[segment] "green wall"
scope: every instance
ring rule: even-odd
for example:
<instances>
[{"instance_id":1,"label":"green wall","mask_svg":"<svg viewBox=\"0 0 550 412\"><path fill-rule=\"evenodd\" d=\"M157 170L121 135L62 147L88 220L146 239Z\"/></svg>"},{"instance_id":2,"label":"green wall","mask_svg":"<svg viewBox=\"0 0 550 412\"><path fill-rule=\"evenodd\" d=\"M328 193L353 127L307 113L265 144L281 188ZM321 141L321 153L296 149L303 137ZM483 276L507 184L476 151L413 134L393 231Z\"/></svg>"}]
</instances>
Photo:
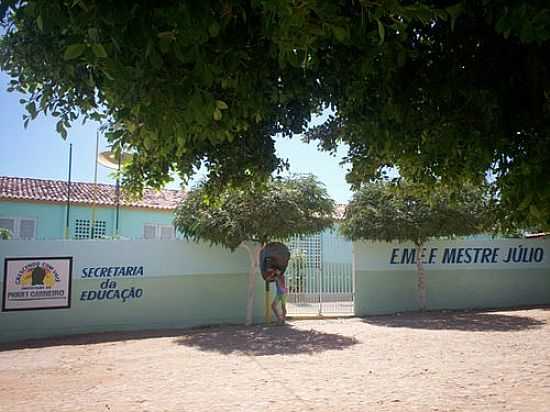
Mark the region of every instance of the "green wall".
<instances>
[{"instance_id":1,"label":"green wall","mask_svg":"<svg viewBox=\"0 0 550 412\"><path fill-rule=\"evenodd\" d=\"M427 295L427 310L456 309L491 308L544 304L550 304L550 272L545 269L524 271L473 271L469 270L459 271L427 271L426 275ZM383 314L418 310L417 301L416 272L391 271L381 272L360 271L356 273L356 299L355 306L357 315Z\"/></svg>"},{"instance_id":2,"label":"green wall","mask_svg":"<svg viewBox=\"0 0 550 412\"><path fill-rule=\"evenodd\" d=\"M159 211L147 209L132 208L134 209L127 208L120 212L119 228L121 236L131 239L142 239L144 234L144 224L148 223L153 224L173 224L174 216L173 211Z\"/></svg>"},{"instance_id":3,"label":"green wall","mask_svg":"<svg viewBox=\"0 0 550 412\"><path fill-rule=\"evenodd\" d=\"M0 217L31 217L37 220L36 235L36 240L48 240L63 239L66 219L66 206L62 204L55 204L32 202L0 201ZM172 224L174 217L173 211L166 211L136 208L120 208L119 231L120 236L130 239L143 239L144 223L163 224ZM106 236L112 236L114 232L116 209L112 207L96 207L96 219L106 221ZM74 223L76 219L83 219L92 220L92 208L88 206L80 206L72 204L70 210L70 234L74 235Z\"/></svg>"},{"instance_id":4,"label":"green wall","mask_svg":"<svg viewBox=\"0 0 550 412\"><path fill-rule=\"evenodd\" d=\"M0 312L0 341L11 341L20 339L102 331L137 330L184 327L224 323L243 323L245 318L249 261L248 253L242 247L233 252L217 247L181 240L151 242L145 240L19 241L0 241L0 264L8 257L40 257L71 256L73 260L71 307L66 309ZM427 286L427 309L493 308L526 305L550 304L550 242L518 240L478 241L434 241L427 246L441 251L447 248L499 248L503 256L511 248L535 248L543 250L544 258L537 262L469 264L444 264L438 260L425 265ZM368 243L354 243L355 293L355 309L357 315L381 314L416 310L416 267L414 263L396 264L395 249L412 246L404 244ZM132 288L143 290L143 296L124 301L120 299L89 300L89 291L128 290ZM101 277L102 267L142 267L139 275L127 277ZM264 304L263 280L257 274L256 290L255 322L263 322ZM110 289L105 284L106 279L117 283ZM0 268L0 283L4 278L4 264Z\"/></svg>"},{"instance_id":5,"label":"green wall","mask_svg":"<svg viewBox=\"0 0 550 412\"><path fill-rule=\"evenodd\" d=\"M71 307L63 309L35 310L0 312L0 342L89 332L175 328L226 323L244 323L246 311L249 261L248 253L242 248L233 253L221 248L180 240L151 242L143 240L113 241L109 240L57 241L0 241L0 256L1 262L0 287L3 291L4 267L5 257L38 257L73 256ZM90 291L94 292L111 290L103 283L107 280L115 281L116 285L112 290L142 289L143 294L140 298L89 300ZM101 274L90 267L132 266L143 267L143 276L129 277L104 277L86 276L90 273ZM257 274L254 322L263 322L264 312L264 291L262 278Z\"/></svg>"},{"instance_id":6,"label":"green wall","mask_svg":"<svg viewBox=\"0 0 550 412\"><path fill-rule=\"evenodd\" d=\"M435 248L439 253L432 264L424 264L426 276L427 310L490 308L499 308L530 305L550 304L550 242L546 241L518 239L519 240L465 240L432 242L427 246L428 250ZM355 288L355 313L359 315L382 314L418 310L417 299L417 279L416 264L391 264L394 249L413 248L411 244L368 242L356 242L354 246ZM498 248L501 253L500 260L483 264L443 264L440 259L445 248ZM503 262L510 248L544 249L544 258L539 262ZM393 262L400 261L394 257Z\"/></svg>"},{"instance_id":7,"label":"green wall","mask_svg":"<svg viewBox=\"0 0 550 412\"><path fill-rule=\"evenodd\" d=\"M65 207L57 204L36 203L26 202L0 201L0 216L5 217L20 217L33 218L37 220L36 233L36 239L62 239L64 234L65 220Z\"/></svg>"},{"instance_id":8,"label":"green wall","mask_svg":"<svg viewBox=\"0 0 550 412\"><path fill-rule=\"evenodd\" d=\"M398 272L384 272L384 273L365 271L355 271L355 314L360 316L362 315L391 313L416 310L416 279L414 273Z\"/></svg>"},{"instance_id":9,"label":"green wall","mask_svg":"<svg viewBox=\"0 0 550 412\"><path fill-rule=\"evenodd\" d=\"M242 324L245 318L247 274L199 274L174 277L117 280L118 289L132 288L142 288L143 296L138 299L130 299L125 302L118 300L106 300L80 301L83 291L100 289L95 285L83 280L72 281L72 308L65 309L4 312L0 313L0 342L6 341L94 332L181 328L203 325L208 325L229 323ZM262 283L258 277L255 320L261 322L263 318L263 292Z\"/></svg>"}]
</instances>

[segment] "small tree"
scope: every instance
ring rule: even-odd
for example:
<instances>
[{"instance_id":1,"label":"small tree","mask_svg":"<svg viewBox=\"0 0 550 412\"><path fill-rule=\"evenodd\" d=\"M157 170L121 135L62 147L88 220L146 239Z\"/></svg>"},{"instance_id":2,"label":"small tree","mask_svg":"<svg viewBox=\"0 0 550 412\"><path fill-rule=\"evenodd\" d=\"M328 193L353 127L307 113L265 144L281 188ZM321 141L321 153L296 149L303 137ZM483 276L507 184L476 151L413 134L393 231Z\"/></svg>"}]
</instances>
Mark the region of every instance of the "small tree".
<instances>
[{"instance_id":1,"label":"small tree","mask_svg":"<svg viewBox=\"0 0 550 412\"><path fill-rule=\"evenodd\" d=\"M245 188L239 187L228 187L215 194L203 183L189 192L186 198L176 210L175 224L177 229L183 233L186 238L194 240L204 240L234 250L239 247L245 248L249 253L251 265L249 273L246 324L252 324L256 274L259 264L259 254L263 245L274 239L284 239L293 235L317 233L331 226L333 222L334 202L329 197L326 190L315 177L309 175L290 178L277 178L261 184L251 184ZM245 242L256 242L255 248Z\"/></svg>"},{"instance_id":2,"label":"small tree","mask_svg":"<svg viewBox=\"0 0 550 412\"><path fill-rule=\"evenodd\" d=\"M353 240L364 239L389 242L393 240L414 242L416 249L415 254L417 273L417 297L419 308L424 311L426 307L426 286L422 255L423 244L431 238L451 236L463 236L479 233L488 225L489 209L482 189L471 186L466 186L455 191L438 183L430 189L402 182L398 184L382 183L374 183L367 185L355 194L347 209L340 229L345 236Z\"/></svg>"},{"instance_id":3,"label":"small tree","mask_svg":"<svg viewBox=\"0 0 550 412\"><path fill-rule=\"evenodd\" d=\"M4 228L0 228L0 240L8 240L12 239L12 235L10 231L9 230Z\"/></svg>"}]
</instances>

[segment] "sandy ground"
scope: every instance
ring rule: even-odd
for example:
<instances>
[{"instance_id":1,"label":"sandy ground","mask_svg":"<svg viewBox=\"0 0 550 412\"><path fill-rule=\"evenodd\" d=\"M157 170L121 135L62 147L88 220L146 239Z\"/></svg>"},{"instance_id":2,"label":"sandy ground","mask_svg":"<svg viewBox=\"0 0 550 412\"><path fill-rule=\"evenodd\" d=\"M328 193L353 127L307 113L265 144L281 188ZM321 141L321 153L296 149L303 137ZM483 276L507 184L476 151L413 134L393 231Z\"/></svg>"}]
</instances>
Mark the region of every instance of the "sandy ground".
<instances>
[{"instance_id":1,"label":"sandy ground","mask_svg":"<svg viewBox=\"0 0 550 412\"><path fill-rule=\"evenodd\" d=\"M550 411L550 307L540 309L479 313L433 313L346 319L293 321L287 326L257 327L229 327L145 333L91 335L0 347L0 410L13 412L36 411L394 411Z\"/></svg>"}]
</instances>

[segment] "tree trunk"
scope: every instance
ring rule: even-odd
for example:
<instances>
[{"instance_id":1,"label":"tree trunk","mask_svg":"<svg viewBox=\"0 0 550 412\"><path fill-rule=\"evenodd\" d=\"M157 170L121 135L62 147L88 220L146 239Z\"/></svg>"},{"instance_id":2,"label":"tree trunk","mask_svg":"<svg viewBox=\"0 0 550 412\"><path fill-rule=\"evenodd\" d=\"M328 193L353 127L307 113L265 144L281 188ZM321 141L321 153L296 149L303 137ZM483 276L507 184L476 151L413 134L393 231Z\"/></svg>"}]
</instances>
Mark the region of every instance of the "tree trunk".
<instances>
[{"instance_id":1,"label":"tree trunk","mask_svg":"<svg viewBox=\"0 0 550 412\"><path fill-rule=\"evenodd\" d=\"M242 246L248 251L251 265L250 266L248 281L248 293L246 315L245 325L250 326L253 322L254 305L255 301L256 283L256 276L258 268L259 259L259 255L263 245L260 244L254 249L247 245L243 243Z\"/></svg>"},{"instance_id":2,"label":"tree trunk","mask_svg":"<svg viewBox=\"0 0 550 412\"><path fill-rule=\"evenodd\" d=\"M422 252L422 244L416 243L416 256L417 278L417 301L419 310L423 311L426 310L426 284L425 273L423 264L422 259L423 259Z\"/></svg>"}]
</instances>

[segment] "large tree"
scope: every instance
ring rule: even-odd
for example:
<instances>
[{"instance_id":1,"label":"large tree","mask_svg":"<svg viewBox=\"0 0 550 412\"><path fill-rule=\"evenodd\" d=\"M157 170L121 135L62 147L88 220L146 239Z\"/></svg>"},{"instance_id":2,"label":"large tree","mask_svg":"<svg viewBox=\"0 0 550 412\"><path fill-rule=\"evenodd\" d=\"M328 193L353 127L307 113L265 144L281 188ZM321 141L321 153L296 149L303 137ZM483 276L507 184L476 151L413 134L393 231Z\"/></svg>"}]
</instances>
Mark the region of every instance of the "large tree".
<instances>
[{"instance_id":1,"label":"large tree","mask_svg":"<svg viewBox=\"0 0 550 412\"><path fill-rule=\"evenodd\" d=\"M481 182L488 173L495 179L494 191L507 217L500 220L507 226L530 225L550 227L550 188L545 167L550 161L549 113L550 79L549 73L550 9L546 1L470 0L373 1L369 0L206 0L198 2L125 2L90 0L2 0L0 15L6 30L0 45L0 67L13 78L10 88L24 93L29 119L42 112L59 117L57 129L63 135L78 115L103 120L108 126L107 136L116 148L123 145L135 154L125 171L124 185L139 192L143 185L161 186L169 179L170 171L178 171L186 180L204 160L212 182L235 183L266 177L285 164L274 153L273 134L289 135L305 131L311 115L330 105L335 115L307 136L330 150L343 141L350 146L349 157L353 167L348 179L357 187L382 174L386 166L395 166L407 179L431 183L441 180L458 183L464 180Z\"/></svg>"},{"instance_id":2,"label":"large tree","mask_svg":"<svg viewBox=\"0 0 550 412\"><path fill-rule=\"evenodd\" d=\"M330 74L320 79L324 84L333 82L331 101L338 110L326 123L310 131L308 138L318 140L323 147L330 149L343 142L349 145L348 159L353 167L347 179L357 187L384 174L388 166L398 167L400 175L412 181L432 184L440 180L455 185L465 181L484 182L487 178L493 182L494 199L498 202L502 229L512 229L519 226L550 228L550 176L547 169L550 161L550 5L547 1L434 1L424 2L438 8L447 6L448 18L427 18L427 24L406 24L398 17L386 25L384 45L375 50L362 42L355 42L348 50L338 49L340 63L337 80Z\"/></svg>"},{"instance_id":3,"label":"large tree","mask_svg":"<svg viewBox=\"0 0 550 412\"><path fill-rule=\"evenodd\" d=\"M263 183L252 183L246 186L228 187L221 191L214 193L203 184L190 191L176 211L175 226L187 238L198 241L205 241L234 250L239 247L245 248L249 253L251 265L249 275L246 321L249 325L252 321L255 290L255 281L259 263L259 255L261 248L271 240L286 239L294 235L318 233L332 225L335 205L328 195L325 188L312 175L287 178L275 178Z\"/></svg>"},{"instance_id":4,"label":"large tree","mask_svg":"<svg viewBox=\"0 0 550 412\"><path fill-rule=\"evenodd\" d=\"M380 182L366 185L359 191L355 193L353 198L346 208L344 219L339 230L351 240L359 240L413 242L415 246L415 260L417 271L417 297L419 309L424 310L426 306L426 285L423 261L423 247L428 240L441 237L464 236L479 233L488 228L492 220L490 207L482 190L469 184L458 190L453 190L439 183L429 188L400 181L398 184Z\"/></svg>"}]
</instances>

